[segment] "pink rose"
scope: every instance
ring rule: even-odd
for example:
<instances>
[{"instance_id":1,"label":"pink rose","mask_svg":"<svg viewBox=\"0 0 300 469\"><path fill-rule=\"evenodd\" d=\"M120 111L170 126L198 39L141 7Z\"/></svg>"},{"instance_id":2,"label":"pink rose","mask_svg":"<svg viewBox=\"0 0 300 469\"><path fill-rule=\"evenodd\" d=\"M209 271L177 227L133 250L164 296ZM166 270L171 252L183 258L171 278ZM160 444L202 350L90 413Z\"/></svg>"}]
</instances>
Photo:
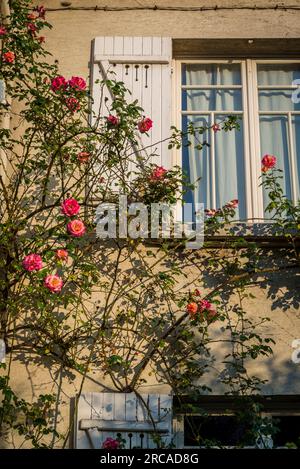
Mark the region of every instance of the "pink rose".
<instances>
[{"instance_id":1,"label":"pink rose","mask_svg":"<svg viewBox=\"0 0 300 469\"><path fill-rule=\"evenodd\" d=\"M221 129L220 125L215 123L215 124L212 125L212 129L214 133L215 131L215 133L221 130Z\"/></svg>"},{"instance_id":2,"label":"pink rose","mask_svg":"<svg viewBox=\"0 0 300 469\"><path fill-rule=\"evenodd\" d=\"M212 310L212 305L208 300L202 299L204 300L200 300L198 304L198 308L199 312L202 312L206 310L208 311Z\"/></svg>"},{"instance_id":3,"label":"pink rose","mask_svg":"<svg viewBox=\"0 0 300 469\"><path fill-rule=\"evenodd\" d=\"M68 251L64 249L58 249L56 252L56 258L60 260L65 261L68 259Z\"/></svg>"},{"instance_id":4,"label":"pink rose","mask_svg":"<svg viewBox=\"0 0 300 469\"><path fill-rule=\"evenodd\" d=\"M83 236L86 230L84 223L80 220L78 219L77 219L70 221L67 225L67 229L70 235L74 236L75 237L79 237Z\"/></svg>"},{"instance_id":5,"label":"pink rose","mask_svg":"<svg viewBox=\"0 0 300 469\"><path fill-rule=\"evenodd\" d=\"M120 447L120 442L117 440L110 437L107 437L105 441L103 442L102 447L104 449L119 449Z\"/></svg>"},{"instance_id":6,"label":"pink rose","mask_svg":"<svg viewBox=\"0 0 300 469\"><path fill-rule=\"evenodd\" d=\"M108 123L114 126L117 126L119 123L119 118L116 116L114 116L110 114L110 115L106 117L108 118L106 118Z\"/></svg>"},{"instance_id":7,"label":"pink rose","mask_svg":"<svg viewBox=\"0 0 300 469\"><path fill-rule=\"evenodd\" d=\"M28 254L24 259L22 263L24 269L30 272L34 271L38 271L42 269L43 265L42 259L40 255L36 254Z\"/></svg>"},{"instance_id":8,"label":"pink rose","mask_svg":"<svg viewBox=\"0 0 300 469\"><path fill-rule=\"evenodd\" d=\"M154 168L150 176L150 179L153 181L160 180L158 179L163 179L167 172L167 171L164 167L160 166L156 166L158 167Z\"/></svg>"},{"instance_id":9,"label":"pink rose","mask_svg":"<svg viewBox=\"0 0 300 469\"><path fill-rule=\"evenodd\" d=\"M80 206L76 199L72 198L69 198L62 202L61 207L61 212L65 215L70 217L78 214L80 210Z\"/></svg>"},{"instance_id":10,"label":"pink rose","mask_svg":"<svg viewBox=\"0 0 300 469\"><path fill-rule=\"evenodd\" d=\"M262 170L263 172L267 172L268 170L273 168L276 164L276 157L272 155L267 154L262 158L261 163L262 161Z\"/></svg>"},{"instance_id":11,"label":"pink rose","mask_svg":"<svg viewBox=\"0 0 300 469\"><path fill-rule=\"evenodd\" d=\"M7 33L7 31L5 27L4 26L0 26L0 37L6 35Z\"/></svg>"},{"instance_id":12,"label":"pink rose","mask_svg":"<svg viewBox=\"0 0 300 469\"><path fill-rule=\"evenodd\" d=\"M86 89L86 82L83 78L74 76L72 76L72 77L68 82L68 83L70 87L79 91L82 91Z\"/></svg>"},{"instance_id":13,"label":"pink rose","mask_svg":"<svg viewBox=\"0 0 300 469\"><path fill-rule=\"evenodd\" d=\"M215 209L205 209L204 211L206 215L206 216L211 217L215 216L217 212L217 210Z\"/></svg>"},{"instance_id":14,"label":"pink rose","mask_svg":"<svg viewBox=\"0 0 300 469\"><path fill-rule=\"evenodd\" d=\"M58 275L54 275L50 274L46 276L44 280L44 286L48 289L53 293L59 293L61 290L63 286L63 280Z\"/></svg>"},{"instance_id":15,"label":"pink rose","mask_svg":"<svg viewBox=\"0 0 300 469\"><path fill-rule=\"evenodd\" d=\"M232 208L234 209L238 207L238 199L234 199L232 200L226 204L227 209L228 208Z\"/></svg>"},{"instance_id":16,"label":"pink rose","mask_svg":"<svg viewBox=\"0 0 300 469\"><path fill-rule=\"evenodd\" d=\"M13 63L15 60L15 56L14 52L8 51L3 54L3 61L7 63Z\"/></svg>"},{"instance_id":17,"label":"pink rose","mask_svg":"<svg viewBox=\"0 0 300 469\"><path fill-rule=\"evenodd\" d=\"M36 25L32 23L28 23L27 26L28 31L32 34L34 35L37 29L37 26Z\"/></svg>"},{"instance_id":18,"label":"pink rose","mask_svg":"<svg viewBox=\"0 0 300 469\"><path fill-rule=\"evenodd\" d=\"M68 97L70 98L66 98L65 102L68 109L73 113L74 113L80 109L80 104L78 100L74 97Z\"/></svg>"},{"instance_id":19,"label":"pink rose","mask_svg":"<svg viewBox=\"0 0 300 469\"><path fill-rule=\"evenodd\" d=\"M141 133L143 133L147 132L151 129L153 125L153 121L149 118L143 118L138 124L138 128Z\"/></svg>"},{"instance_id":20,"label":"pink rose","mask_svg":"<svg viewBox=\"0 0 300 469\"><path fill-rule=\"evenodd\" d=\"M36 12L38 12L40 18L44 19L45 17L45 13L46 11L44 6L42 4L41 6L37 6L35 9Z\"/></svg>"},{"instance_id":21,"label":"pink rose","mask_svg":"<svg viewBox=\"0 0 300 469\"><path fill-rule=\"evenodd\" d=\"M88 152L83 151L78 153L77 158L79 162L84 163L88 162L90 157L90 153Z\"/></svg>"},{"instance_id":22,"label":"pink rose","mask_svg":"<svg viewBox=\"0 0 300 469\"><path fill-rule=\"evenodd\" d=\"M64 91L67 85L66 79L62 76L57 76L51 80L51 90L54 92L60 91L62 88Z\"/></svg>"}]
</instances>

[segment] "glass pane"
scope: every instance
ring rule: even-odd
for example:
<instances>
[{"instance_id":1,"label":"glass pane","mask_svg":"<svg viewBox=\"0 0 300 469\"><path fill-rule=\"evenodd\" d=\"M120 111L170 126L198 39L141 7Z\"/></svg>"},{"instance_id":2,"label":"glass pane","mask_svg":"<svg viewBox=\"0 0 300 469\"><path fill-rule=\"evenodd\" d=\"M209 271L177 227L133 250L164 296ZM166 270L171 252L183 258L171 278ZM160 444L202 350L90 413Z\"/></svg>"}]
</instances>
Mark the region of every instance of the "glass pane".
<instances>
[{"instance_id":1,"label":"glass pane","mask_svg":"<svg viewBox=\"0 0 300 469\"><path fill-rule=\"evenodd\" d=\"M259 109L262 111L287 111L300 110L300 102L296 103L294 99L292 101L293 90L259 90Z\"/></svg>"},{"instance_id":2,"label":"glass pane","mask_svg":"<svg viewBox=\"0 0 300 469\"><path fill-rule=\"evenodd\" d=\"M240 64L203 64L199 64L184 64L182 70L183 72L182 83L184 85L241 85L241 75Z\"/></svg>"},{"instance_id":3,"label":"glass pane","mask_svg":"<svg viewBox=\"0 0 300 469\"><path fill-rule=\"evenodd\" d=\"M275 115L277 116L260 116L260 129L261 151L261 156L267 153L277 156L277 162L276 167L283 170L283 178L281 184L285 195L291 199L290 173L288 153L288 120L286 116ZM270 202L265 191L264 190L264 208Z\"/></svg>"},{"instance_id":4,"label":"glass pane","mask_svg":"<svg viewBox=\"0 0 300 469\"><path fill-rule=\"evenodd\" d=\"M258 86L271 85L284 85L291 86L293 81L293 80L300 79L300 64L258 64L257 67Z\"/></svg>"},{"instance_id":5,"label":"glass pane","mask_svg":"<svg viewBox=\"0 0 300 469\"><path fill-rule=\"evenodd\" d=\"M211 207L212 202L211 199L211 173L210 150L206 145L202 150L195 149L195 145L198 143L191 135L189 138L192 143L190 146L183 146L183 170L188 176L190 182L195 183L196 187L194 191L188 191L184 198L184 201L193 204L193 212L195 212L195 202L204 203L206 207ZM182 129L186 129L189 122L193 122L194 126L206 126L211 125L209 121L209 116L183 116ZM201 141L205 140L210 142L210 132L205 132L202 136ZM196 182L197 178L200 178L198 182Z\"/></svg>"},{"instance_id":6,"label":"glass pane","mask_svg":"<svg viewBox=\"0 0 300 469\"><path fill-rule=\"evenodd\" d=\"M182 94L182 98L183 110L208 111L221 111L225 110L231 111L238 110L242 110L242 98L240 89L230 90L214 90L183 90Z\"/></svg>"},{"instance_id":7,"label":"glass pane","mask_svg":"<svg viewBox=\"0 0 300 469\"><path fill-rule=\"evenodd\" d=\"M300 115L297 115L292 117L293 137L294 142L295 164L296 189L296 199L300 199Z\"/></svg>"},{"instance_id":8,"label":"glass pane","mask_svg":"<svg viewBox=\"0 0 300 469\"><path fill-rule=\"evenodd\" d=\"M201 150L194 149L194 145L198 143L193 137L189 138L192 144L183 148L183 170L188 176L191 183L196 183L196 187L194 191L189 191L185 196L184 201L193 204L193 213L195 210L195 202L204 203L205 208L219 208L229 201L235 199L239 199L239 208L237 211L237 219L246 219L245 184L244 156L243 133L243 125L240 121L241 131L235 130L228 132L218 132L214 134L215 144L215 175L216 197L216 206L213 205L212 188L212 178L211 155L210 147L205 147ZM209 116L183 116L183 130L186 129L189 122L193 122L195 126L205 126L210 125ZM211 142L211 132L204 132L200 141L206 140L210 144ZM220 123L224 116L218 116L215 123Z\"/></svg>"},{"instance_id":9,"label":"glass pane","mask_svg":"<svg viewBox=\"0 0 300 469\"><path fill-rule=\"evenodd\" d=\"M217 207L212 208L218 208L231 200L235 199L239 199L239 205L236 214L238 219L246 219L245 178L243 132L243 122L239 119L240 130L233 130L229 132L217 132L215 135L215 161L216 183L216 203ZM225 117L219 116L216 120L217 124Z\"/></svg>"}]
</instances>

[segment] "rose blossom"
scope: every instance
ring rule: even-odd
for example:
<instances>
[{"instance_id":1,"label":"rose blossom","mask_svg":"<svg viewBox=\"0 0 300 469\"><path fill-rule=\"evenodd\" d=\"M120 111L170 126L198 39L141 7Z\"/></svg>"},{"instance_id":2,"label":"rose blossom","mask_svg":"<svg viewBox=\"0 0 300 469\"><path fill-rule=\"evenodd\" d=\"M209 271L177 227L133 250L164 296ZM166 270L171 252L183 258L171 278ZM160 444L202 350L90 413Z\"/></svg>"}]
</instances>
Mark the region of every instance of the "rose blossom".
<instances>
[{"instance_id":1,"label":"rose blossom","mask_svg":"<svg viewBox=\"0 0 300 469\"><path fill-rule=\"evenodd\" d=\"M34 35L37 29L37 26L36 25L32 23L28 23L27 26L28 31L32 34Z\"/></svg>"},{"instance_id":2,"label":"rose blossom","mask_svg":"<svg viewBox=\"0 0 300 469\"><path fill-rule=\"evenodd\" d=\"M89 161L90 155L90 153L89 152L81 151L83 152L79 152L77 156L78 161L82 162L80 163L85 163Z\"/></svg>"},{"instance_id":3,"label":"rose blossom","mask_svg":"<svg viewBox=\"0 0 300 469\"><path fill-rule=\"evenodd\" d=\"M70 217L78 214L80 210L80 206L76 199L72 198L69 198L62 202L61 207L61 212L65 215Z\"/></svg>"},{"instance_id":4,"label":"rose blossom","mask_svg":"<svg viewBox=\"0 0 300 469\"><path fill-rule=\"evenodd\" d=\"M62 76L57 76L51 80L51 90L54 92L60 91L61 89L65 89L67 85L66 79Z\"/></svg>"},{"instance_id":5,"label":"rose blossom","mask_svg":"<svg viewBox=\"0 0 300 469\"><path fill-rule=\"evenodd\" d=\"M48 289L53 293L57 293L60 292L63 286L63 280L58 275L54 275L50 274L46 276L44 280L44 286Z\"/></svg>"},{"instance_id":6,"label":"rose blossom","mask_svg":"<svg viewBox=\"0 0 300 469\"><path fill-rule=\"evenodd\" d=\"M199 312L202 312L206 310L209 311L213 309L212 306L212 304L207 300L204 299L199 301L198 308Z\"/></svg>"},{"instance_id":7,"label":"rose blossom","mask_svg":"<svg viewBox=\"0 0 300 469\"><path fill-rule=\"evenodd\" d=\"M229 208L234 208L234 209L238 207L238 199L234 199L232 200L226 204L226 207Z\"/></svg>"},{"instance_id":8,"label":"rose blossom","mask_svg":"<svg viewBox=\"0 0 300 469\"><path fill-rule=\"evenodd\" d=\"M262 170L263 172L267 172L268 170L273 168L276 164L276 157L272 155L267 154L262 158L261 163L262 161Z\"/></svg>"},{"instance_id":9,"label":"rose blossom","mask_svg":"<svg viewBox=\"0 0 300 469\"><path fill-rule=\"evenodd\" d=\"M4 62L11 63L13 63L15 60L15 56L14 52L8 51L3 54L3 58Z\"/></svg>"},{"instance_id":10,"label":"rose blossom","mask_svg":"<svg viewBox=\"0 0 300 469\"><path fill-rule=\"evenodd\" d=\"M150 179L155 181L156 180L163 179L167 171L164 167L160 166L156 166L158 167L154 168L151 174Z\"/></svg>"},{"instance_id":11,"label":"rose blossom","mask_svg":"<svg viewBox=\"0 0 300 469\"><path fill-rule=\"evenodd\" d=\"M215 133L221 130L221 129L220 125L215 123L215 124L212 125L212 129L214 133L215 131Z\"/></svg>"},{"instance_id":12,"label":"rose blossom","mask_svg":"<svg viewBox=\"0 0 300 469\"><path fill-rule=\"evenodd\" d=\"M117 126L119 123L119 118L116 116L110 114L110 115L106 117L108 118L106 118L108 123L112 125Z\"/></svg>"},{"instance_id":13,"label":"rose blossom","mask_svg":"<svg viewBox=\"0 0 300 469\"><path fill-rule=\"evenodd\" d=\"M107 437L105 441L104 441L102 445L102 449L119 449L120 447L120 442L117 440L110 437Z\"/></svg>"},{"instance_id":14,"label":"rose blossom","mask_svg":"<svg viewBox=\"0 0 300 469\"><path fill-rule=\"evenodd\" d=\"M211 217L216 215L217 211L216 209L205 209L204 211L207 216Z\"/></svg>"},{"instance_id":15,"label":"rose blossom","mask_svg":"<svg viewBox=\"0 0 300 469\"><path fill-rule=\"evenodd\" d=\"M191 314L192 315L196 314L198 310L198 306L197 303L193 302L190 302L187 306L186 308L187 312Z\"/></svg>"},{"instance_id":16,"label":"rose blossom","mask_svg":"<svg viewBox=\"0 0 300 469\"><path fill-rule=\"evenodd\" d=\"M85 234L86 229L84 224L81 220L77 219L70 221L67 225L67 229L70 235L74 236L75 237L80 237Z\"/></svg>"},{"instance_id":17,"label":"rose blossom","mask_svg":"<svg viewBox=\"0 0 300 469\"><path fill-rule=\"evenodd\" d=\"M65 102L67 107L70 111L74 113L80 109L80 104L78 100L74 97L70 97L65 100Z\"/></svg>"},{"instance_id":18,"label":"rose blossom","mask_svg":"<svg viewBox=\"0 0 300 469\"><path fill-rule=\"evenodd\" d=\"M37 17L34 13L30 13L27 15L27 19L32 20L36 20L37 18Z\"/></svg>"},{"instance_id":19,"label":"rose blossom","mask_svg":"<svg viewBox=\"0 0 300 469\"><path fill-rule=\"evenodd\" d=\"M143 133L147 132L152 128L153 122L150 118L143 118L138 124L138 128L141 133Z\"/></svg>"},{"instance_id":20,"label":"rose blossom","mask_svg":"<svg viewBox=\"0 0 300 469\"><path fill-rule=\"evenodd\" d=\"M199 289L195 289L194 294L196 296L201 296L201 291Z\"/></svg>"},{"instance_id":21,"label":"rose blossom","mask_svg":"<svg viewBox=\"0 0 300 469\"><path fill-rule=\"evenodd\" d=\"M37 38L38 42L40 43L44 43L45 41L45 37L43 36L41 36Z\"/></svg>"},{"instance_id":22,"label":"rose blossom","mask_svg":"<svg viewBox=\"0 0 300 469\"><path fill-rule=\"evenodd\" d=\"M60 260L66 261L68 258L68 251L64 249L58 249L56 252L56 258Z\"/></svg>"},{"instance_id":23,"label":"rose blossom","mask_svg":"<svg viewBox=\"0 0 300 469\"><path fill-rule=\"evenodd\" d=\"M44 19L45 17L45 13L46 11L44 6L42 4L41 6L37 6L35 9L36 12L38 12L40 18Z\"/></svg>"},{"instance_id":24,"label":"rose blossom","mask_svg":"<svg viewBox=\"0 0 300 469\"><path fill-rule=\"evenodd\" d=\"M26 256L23 261L22 264L25 270L29 271L29 272L41 270L43 266L42 259L40 255L36 254L33 253Z\"/></svg>"},{"instance_id":25,"label":"rose blossom","mask_svg":"<svg viewBox=\"0 0 300 469\"><path fill-rule=\"evenodd\" d=\"M0 26L0 37L6 35L7 33L7 31L5 27L4 26Z\"/></svg>"},{"instance_id":26,"label":"rose blossom","mask_svg":"<svg viewBox=\"0 0 300 469\"><path fill-rule=\"evenodd\" d=\"M83 78L74 76L72 76L72 77L68 82L69 86L72 88L77 90L82 91L86 89L86 82Z\"/></svg>"}]
</instances>

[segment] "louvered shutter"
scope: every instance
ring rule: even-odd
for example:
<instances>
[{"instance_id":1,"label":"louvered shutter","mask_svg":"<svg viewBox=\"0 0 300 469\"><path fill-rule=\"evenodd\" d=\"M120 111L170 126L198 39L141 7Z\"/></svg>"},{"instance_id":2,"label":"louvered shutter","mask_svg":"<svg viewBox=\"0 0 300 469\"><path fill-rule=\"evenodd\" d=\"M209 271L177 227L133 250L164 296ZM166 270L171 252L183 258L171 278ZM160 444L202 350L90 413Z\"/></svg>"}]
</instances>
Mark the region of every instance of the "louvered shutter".
<instances>
[{"instance_id":1,"label":"louvered shutter","mask_svg":"<svg viewBox=\"0 0 300 469\"><path fill-rule=\"evenodd\" d=\"M114 71L117 81L123 81L132 94L127 96L129 102L138 99L140 105L144 110L145 115L153 120L153 128L149 133L149 137L145 135L141 136L141 142L143 147L162 141L170 136L171 114L171 67L172 45L171 38L165 37L98 37L94 40L93 49L92 91L94 102L94 111L103 115L107 114L104 106L100 109L101 102L102 102L96 81L105 79L108 70ZM155 152L157 156L152 156L152 162L167 168L171 168L171 152L167 149L168 141L156 145L148 150L148 154ZM107 92L107 97L110 98Z\"/></svg>"},{"instance_id":2,"label":"louvered shutter","mask_svg":"<svg viewBox=\"0 0 300 469\"><path fill-rule=\"evenodd\" d=\"M86 393L81 395L78 403L77 422L75 434L75 447L78 449L85 449L90 448L97 449L101 448L104 441L109 437L115 439L119 437L125 440L125 447L128 449L136 447L141 448L156 448L157 444L153 441L154 421L157 434L159 434L165 447L172 442L172 396L164 394L145 394L141 395L142 400L133 393L103 393Z\"/></svg>"}]
</instances>

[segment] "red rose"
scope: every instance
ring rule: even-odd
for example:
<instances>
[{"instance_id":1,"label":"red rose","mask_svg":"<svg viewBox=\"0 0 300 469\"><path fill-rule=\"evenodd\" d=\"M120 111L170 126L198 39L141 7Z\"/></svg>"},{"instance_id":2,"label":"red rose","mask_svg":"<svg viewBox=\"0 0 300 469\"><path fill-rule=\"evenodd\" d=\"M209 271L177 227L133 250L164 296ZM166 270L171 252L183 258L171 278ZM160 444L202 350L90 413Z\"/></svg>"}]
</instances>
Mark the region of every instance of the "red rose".
<instances>
[{"instance_id":1,"label":"red rose","mask_svg":"<svg viewBox=\"0 0 300 469\"><path fill-rule=\"evenodd\" d=\"M74 113L80 109L80 105L79 100L73 97L70 97L65 100L65 101L67 108L73 113Z\"/></svg>"},{"instance_id":2,"label":"red rose","mask_svg":"<svg viewBox=\"0 0 300 469\"><path fill-rule=\"evenodd\" d=\"M65 90L67 85L66 79L62 76L57 76L51 80L51 90L54 92L60 91L61 89Z\"/></svg>"},{"instance_id":3,"label":"red rose","mask_svg":"<svg viewBox=\"0 0 300 469\"><path fill-rule=\"evenodd\" d=\"M77 158L79 162L84 163L88 162L90 157L90 153L88 152L83 151L78 153Z\"/></svg>"},{"instance_id":4,"label":"red rose","mask_svg":"<svg viewBox=\"0 0 300 469\"><path fill-rule=\"evenodd\" d=\"M268 170L273 168L276 164L276 157L272 155L267 154L262 158L261 163L262 161L262 170L263 172L267 172Z\"/></svg>"},{"instance_id":5,"label":"red rose","mask_svg":"<svg viewBox=\"0 0 300 469\"><path fill-rule=\"evenodd\" d=\"M15 60L15 56L14 52L8 51L3 54L3 61L7 63L13 63Z\"/></svg>"},{"instance_id":6,"label":"red rose","mask_svg":"<svg viewBox=\"0 0 300 469\"><path fill-rule=\"evenodd\" d=\"M163 179L167 172L167 171L164 167L160 166L156 166L153 170L150 176L150 178L152 181L156 181L157 180Z\"/></svg>"},{"instance_id":7,"label":"red rose","mask_svg":"<svg viewBox=\"0 0 300 469\"><path fill-rule=\"evenodd\" d=\"M138 128L141 133L143 133L147 132L151 129L153 125L153 121L149 118L143 118L138 124Z\"/></svg>"},{"instance_id":8,"label":"red rose","mask_svg":"<svg viewBox=\"0 0 300 469\"><path fill-rule=\"evenodd\" d=\"M5 27L4 26L0 26L0 37L6 35L7 33L7 31Z\"/></svg>"},{"instance_id":9,"label":"red rose","mask_svg":"<svg viewBox=\"0 0 300 469\"><path fill-rule=\"evenodd\" d=\"M72 198L69 198L62 202L61 207L61 212L65 215L70 217L78 214L80 210L80 206L76 199Z\"/></svg>"},{"instance_id":10,"label":"red rose","mask_svg":"<svg viewBox=\"0 0 300 469\"><path fill-rule=\"evenodd\" d=\"M186 309L189 314L192 315L196 314L198 310L198 306L197 303L193 302L191 302L187 305Z\"/></svg>"},{"instance_id":11,"label":"red rose","mask_svg":"<svg viewBox=\"0 0 300 469\"><path fill-rule=\"evenodd\" d=\"M110 114L110 115L106 117L108 118L106 118L108 123L112 125L117 126L119 123L119 118L116 116L114 116Z\"/></svg>"},{"instance_id":12,"label":"red rose","mask_svg":"<svg viewBox=\"0 0 300 469\"><path fill-rule=\"evenodd\" d=\"M75 77L73 76L68 82L68 83L70 87L79 91L82 91L86 89L86 82L83 78L79 77Z\"/></svg>"}]
</instances>

